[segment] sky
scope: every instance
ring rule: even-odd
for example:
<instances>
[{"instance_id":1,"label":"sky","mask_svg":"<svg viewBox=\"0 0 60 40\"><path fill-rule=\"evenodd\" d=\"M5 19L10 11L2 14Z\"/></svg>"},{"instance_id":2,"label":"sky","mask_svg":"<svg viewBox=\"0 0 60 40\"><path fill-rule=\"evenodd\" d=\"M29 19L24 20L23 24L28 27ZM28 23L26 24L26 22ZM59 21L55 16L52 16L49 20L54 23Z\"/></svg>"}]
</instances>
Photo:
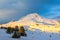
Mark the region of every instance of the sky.
<instances>
[{"instance_id":1,"label":"sky","mask_svg":"<svg viewBox=\"0 0 60 40\"><path fill-rule=\"evenodd\" d=\"M31 13L37 13L42 17L50 19L55 19L60 20L59 17L60 19L60 0L0 0L0 23L6 23L12 20L18 20L22 17Z\"/></svg>"}]
</instances>

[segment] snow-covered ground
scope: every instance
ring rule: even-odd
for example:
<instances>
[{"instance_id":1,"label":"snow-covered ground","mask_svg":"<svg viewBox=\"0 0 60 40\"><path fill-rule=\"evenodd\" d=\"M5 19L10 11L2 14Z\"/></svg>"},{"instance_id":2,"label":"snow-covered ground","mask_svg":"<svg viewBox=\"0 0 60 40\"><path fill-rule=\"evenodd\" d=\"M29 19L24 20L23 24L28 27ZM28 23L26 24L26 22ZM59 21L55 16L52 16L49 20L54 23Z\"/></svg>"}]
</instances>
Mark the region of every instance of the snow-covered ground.
<instances>
[{"instance_id":1,"label":"snow-covered ground","mask_svg":"<svg viewBox=\"0 0 60 40\"><path fill-rule=\"evenodd\" d=\"M43 18L39 15L36 13L31 13L33 14L29 14L21 18L20 20L14 21L9 22L5 24L0 24L0 27L8 27L15 28L15 26L20 26L18 27L23 26L29 26L31 30L31 28L40 29L38 30L49 32L60 33L60 22L56 20L49 19ZM45 29L45 30L44 31L44 29Z\"/></svg>"},{"instance_id":2,"label":"snow-covered ground","mask_svg":"<svg viewBox=\"0 0 60 40\"><path fill-rule=\"evenodd\" d=\"M59 22L55 20L50 20L40 17L38 14L34 13L35 14L30 14L24 17L17 21L13 21L5 24L0 25L0 27L9 27L14 28L16 26L20 26L18 27L22 26L26 27L24 26L29 26L30 27L31 30L27 30L26 33L27 33L27 37L21 37L17 39L11 38L12 36L12 34L8 34L7 35L6 30L2 29L0 29L0 40L60 40L60 22ZM31 28L34 28L36 30L32 30ZM29 29L28 27L27 29ZM37 24L39 25L36 25ZM26 29L26 28L25 27L25 29ZM48 33L47 34L47 32L48 32ZM49 32L50 32L50 33L49 34ZM53 32L53 33L52 34L52 32Z\"/></svg>"},{"instance_id":3,"label":"snow-covered ground","mask_svg":"<svg viewBox=\"0 0 60 40\"><path fill-rule=\"evenodd\" d=\"M35 31L29 30L26 31L27 35L27 37L21 37L17 39L11 38L12 37L12 33L11 35L6 33L6 30L2 29L0 29L0 40L60 40L60 34L52 33L41 32L41 31L36 29Z\"/></svg>"}]
</instances>

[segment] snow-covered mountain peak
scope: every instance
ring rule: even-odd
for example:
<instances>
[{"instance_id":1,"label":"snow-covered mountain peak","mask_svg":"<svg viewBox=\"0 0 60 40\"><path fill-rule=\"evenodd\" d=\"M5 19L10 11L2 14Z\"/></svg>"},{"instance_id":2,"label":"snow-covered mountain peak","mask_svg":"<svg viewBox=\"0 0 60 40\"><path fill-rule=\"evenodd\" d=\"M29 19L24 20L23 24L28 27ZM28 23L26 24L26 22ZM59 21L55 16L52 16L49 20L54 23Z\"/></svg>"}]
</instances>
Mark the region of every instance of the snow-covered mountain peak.
<instances>
[{"instance_id":1,"label":"snow-covered mountain peak","mask_svg":"<svg viewBox=\"0 0 60 40\"><path fill-rule=\"evenodd\" d=\"M59 23L59 22L55 20L51 20L43 18L39 15L37 14L39 13L33 13L29 14L17 21L20 23L20 22L22 23L26 22L24 23L28 22L27 23L29 22L30 24L32 22L41 24L46 25L58 25Z\"/></svg>"},{"instance_id":2,"label":"snow-covered mountain peak","mask_svg":"<svg viewBox=\"0 0 60 40\"><path fill-rule=\"evenodd\" d=\"M12 22L7 23L7 25L12 24L21 25L19 24L25 25L29 25L34 24L32 25L39 23L37 24L49 25L59 25L59 22L55 20L51 20L43 18L39 15L37 14L39 13L32 13L30 14L29 14L21 18L20 20Z\"/></svg>"},{"instance_id":3,"label":"snow-covered mountain peak","mask_svg":"<svg viewBox=\"0 0 60 40\"><path fill-rule=\"evenodd\" d=\"M23 19L23 20L28 19L31 20L29 19L34 19L39 17L41 20L41 17L37 14L39 13L33 13L29 14L19 20Z\"/></svg>"},{"instance_id":4,"label":"snow-covered mountain peak","mask_svg":"<svg viewBox=\"0 0 60 40\"><path fill-rule=\"evenodd\" d=\"M31 13L31 14L29 14L23 17L19 20L18 21L12 21L6 24L3 24L1 26L3 26L3 27L13 27L14 28L15 26L19 26L20 27L20 26L29 26L30 28L38 29L42 31L46 31L46 32L59 32L60 31L60 29L59 29L60 27L59 26L60 26L60 23L57 21L56 20L49 20L49 19L43 18L36 13ZM56 31L55 29L57 29ZM53 30L52 29L53 28ZM56 27L57 27L57 28ZM46 28L46 29L45 28ZM44 29L45 29L45 30ZM52 30L52 31L51 30Z\"/></svg>"},{"instance_id":5,"label":"snow-covered mountain peak","mask_svg":"<svg viewBox=\"0 0 60 40\"><path fill-rule=\"evenodd\" d=\"M29 14L21 18L20 20L16 21L12 21L6 24L2 24L5 26L5 25L9 26L13 26L20 25L18 26L22 25L26 25L27 26L39 24L42 25L47 25L47 26L51 25L49 26L54 25L59 25L59 22L55 20L51 20L43 18L37 13L33 13Z\"/></svg>"}]
</instances>

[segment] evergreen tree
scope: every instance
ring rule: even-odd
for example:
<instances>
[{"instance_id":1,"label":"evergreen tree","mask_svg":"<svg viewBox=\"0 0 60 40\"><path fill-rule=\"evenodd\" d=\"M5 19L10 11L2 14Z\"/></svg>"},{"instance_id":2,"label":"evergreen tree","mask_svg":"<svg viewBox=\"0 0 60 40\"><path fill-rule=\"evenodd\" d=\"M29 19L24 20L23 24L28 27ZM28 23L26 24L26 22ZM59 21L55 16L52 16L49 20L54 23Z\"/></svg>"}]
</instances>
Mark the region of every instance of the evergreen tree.
<instances>
[{"instance_id":1,"label":"evergreen tree","mask_svg":"<svg viewBox=\"0 0 60 40\"><path fill-rule=\"evenodd\" d=\"M20 38L20 34L19 33L15 31L12 37L13 38Z\"/></svg>"},{"instance_id":2,"label":"evergreen tree","mask_svg":"<svg viewBox=\"0 0 60 40\"><path fill-rule=\"evenodd\" d=\"M5 27L1 27L1 29L8 29Z\"/></svg>"},{"instance_id":3,"label":"evergreen tree","mask_svg":"<svg viewBox=\"0 0 60 40\"><path fill-rule=\"evenodd\" d=\"M19 32L21 36L27 36L27 33L26 35L25 30L23 26L21 26Z\"/></svg>"},{"instance_id":4,"label":"evergreen tree","mask_svg":"<svg viewBox=\"0 0 60 40\"><path fill-rule=\"evenodd\" d=\"M18 31L19 31L18 25L17 27L16 25L13 36L11 37L14 38L20 38L20 35Z\"/></svg>"},{"instance_id":5,"label":"evergreen tree","mask_svg":"<svg viewBox=\"0 0 60 40\"><path fill-rule=\"evenodd\" d=\"M11 34L12 32L12 28L10 27L8 27L6 33Z\"/></svg>"}]
</instances>

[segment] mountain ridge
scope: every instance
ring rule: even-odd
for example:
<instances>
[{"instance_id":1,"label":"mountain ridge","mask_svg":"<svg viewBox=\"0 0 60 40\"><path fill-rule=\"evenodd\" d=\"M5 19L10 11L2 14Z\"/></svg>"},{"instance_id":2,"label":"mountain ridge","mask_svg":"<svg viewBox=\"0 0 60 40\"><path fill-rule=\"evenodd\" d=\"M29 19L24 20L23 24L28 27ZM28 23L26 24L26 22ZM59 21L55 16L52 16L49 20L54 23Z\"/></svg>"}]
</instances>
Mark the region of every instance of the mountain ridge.
<instances>
[{"instance_id":1,"label":"mountain ridge","mask_svg":"<svg viewBox=\"0 0 60 40\"><path fill-rule=\"evenodd\" d=\"M21 18L20 20L16 21L12 21L6 24L2 24L1 26L6 27L10 27L14 28L16 26L20 26L18 27L23 26L29 26L28 30L29 29L30 30L34 29L38 29L44 32L44 31L48 32L54 32L59 33L60 29L59 30L60 26L60 23L56 20L51 20L43 18L36 13L31 13L33 14L26 15L26 16ZM51 31L51 30L52 30L53 31Z\"/></svg>"},{"instance_id":2,"label":"mountain ridge","mask_svg":"<svg viewBox=\"0 0 60 40\"><path fill-rule=\"evenodd\" d=\"M24 24L24 22L26 26L26 24L29 25L29 23L40 23L46 25L44 24L49 25L47 24L55 25L59 25L59 22L55 20L51 20L43 18L36 13L31 13L33 14L29 14L24 17L23 17L17 21L12 21L8 23L7 23L3 25L9 24L13 24L11 23L16 24L21 24L19 23Z\"/></svg>"}]
</instances>

